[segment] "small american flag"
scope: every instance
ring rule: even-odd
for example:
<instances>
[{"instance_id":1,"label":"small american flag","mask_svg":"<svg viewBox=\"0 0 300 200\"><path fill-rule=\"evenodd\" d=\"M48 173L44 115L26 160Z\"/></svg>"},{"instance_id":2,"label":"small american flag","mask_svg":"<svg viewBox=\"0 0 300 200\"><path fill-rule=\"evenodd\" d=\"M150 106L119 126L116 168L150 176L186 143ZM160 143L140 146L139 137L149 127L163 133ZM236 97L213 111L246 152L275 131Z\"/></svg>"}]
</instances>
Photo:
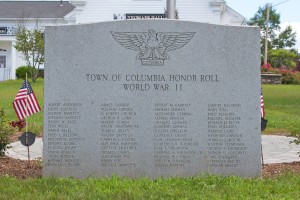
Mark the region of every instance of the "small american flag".
<instances>
[{"instance_id":1,"label":"small american flag","mask_svg":"<svg viewBox=\"0 0 300 200\"><path fill-rule=\"evenodd\" d=\"M261 92L260 100L261 102L261 118L264 118L265 116L264 103L262 91Z\"/></svg>"},{"instance_id":2,"label":"small american flag","mask_svg":"<svg viewBox=\"0 0 300 200\"><path fill-rule=\"evenodd\" d=\"M29 82L25 80L24 81L13 102L13 106L17 115L19 119L20 120L21 120L40 111L41 109L36 98L34 94L31 86Z\"/></svg>"}]
</instances>

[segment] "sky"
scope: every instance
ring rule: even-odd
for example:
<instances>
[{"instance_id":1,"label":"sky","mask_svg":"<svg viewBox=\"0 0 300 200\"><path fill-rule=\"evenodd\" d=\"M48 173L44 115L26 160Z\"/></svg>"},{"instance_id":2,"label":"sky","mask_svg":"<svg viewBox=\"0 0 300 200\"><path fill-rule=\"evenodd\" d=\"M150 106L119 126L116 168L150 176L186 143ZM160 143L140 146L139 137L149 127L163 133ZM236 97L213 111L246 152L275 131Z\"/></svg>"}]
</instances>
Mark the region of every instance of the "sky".
<instances>
[{"instance_id":1,"label":"sky","mask_svg":"<svg viewBox=\"0 0 300 200\"><path fill-rule=\"evenodd\" d=\"M253 17L258 10L259 7L263 7L265 4L270 3L273 5L275 5L274 8L280 15L281 24L281 28L284 29L287 25L291 25L292 26L294 31L296 31L297 35L296 47L300 52L300 0L245 0L226 0L228 6L230 7L242 15L248 20ZM276 6L276 4L279 4L279 5Z\"/></svg>"}]
</instances>

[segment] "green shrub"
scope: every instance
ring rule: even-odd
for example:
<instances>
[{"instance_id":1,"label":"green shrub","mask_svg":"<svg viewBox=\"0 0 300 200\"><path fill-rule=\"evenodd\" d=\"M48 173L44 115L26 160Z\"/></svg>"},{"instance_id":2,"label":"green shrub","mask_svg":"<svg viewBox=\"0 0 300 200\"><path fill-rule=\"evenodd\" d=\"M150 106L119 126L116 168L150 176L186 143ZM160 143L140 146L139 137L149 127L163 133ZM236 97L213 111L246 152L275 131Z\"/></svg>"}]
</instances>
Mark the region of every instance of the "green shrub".
<instances>
[{"instance_id":1,"label":"green shrub","mask_svg":"<svg viewBox=\"0 0 300 200\"><path fill-rule=\"evenodd\" d=\"M300 85L300 72L295 72L294 75L294 84L296 84Z\"/></svg>"},{"instance_id":2,"label":"green shrub","mask_svg":"<svg viewBox=\"0 0 300 200\"><path fill-rule=\"evenodd\" d=\"M281 74L282 76L282 83L285 84L295 84L300 85L300 72L294 72L290 70L282 68L278 69L279 68L274 68L270 67L268 68L264 66L262 66L261 69L262 72L268 72L276 74Z\"/></svg>"},{"instance_id":3,"label":"green shrub","mask_svg":"<svg viewBox=\"0 0 300 200\"><path fill-rule=\"evenodd\" d=\"M285 84L300 84L300 73L298 72L291 72L290 71L281 73L282 75L282 83Z\"/></svg>"},{"instance_id":4,"label":"green shrub","mask_svg":"<svg viewBox=\"0 0 300 200\"><path fill-rule=\"evenodd\" d=\"M17 68L16 73L16 77L19 79L25 79L26 77L26 72L29 79L30 77L31 79L30 68L32 67L28 66L19 66L21 67Z\"/></svg>"},{"instance_id":5,"label":"green shrub","mask_svg":"<svg viewBox=\"0 0 300 200\"><path fill-rule=\"evenodd\" d=\"M6 145L8 145L10 141L9 140L9 134L10 136L13 132L13 129L8 123L5 118L4 114L4 110L1 106L0 109L0 156L6 155L5 154L5 150L10 147Z\"/></svg>"},{"instance_id":6,"label":"green shrub","mask_svg":"<svg viewBox=\"0 0 300 200\"><path fill-rule=\"evenodd\" d=\"M293 74L289 73L284 73L286 72L282 73L282 83L285 84L294 84L294 79Z\"/></svg>"}]
</instances>

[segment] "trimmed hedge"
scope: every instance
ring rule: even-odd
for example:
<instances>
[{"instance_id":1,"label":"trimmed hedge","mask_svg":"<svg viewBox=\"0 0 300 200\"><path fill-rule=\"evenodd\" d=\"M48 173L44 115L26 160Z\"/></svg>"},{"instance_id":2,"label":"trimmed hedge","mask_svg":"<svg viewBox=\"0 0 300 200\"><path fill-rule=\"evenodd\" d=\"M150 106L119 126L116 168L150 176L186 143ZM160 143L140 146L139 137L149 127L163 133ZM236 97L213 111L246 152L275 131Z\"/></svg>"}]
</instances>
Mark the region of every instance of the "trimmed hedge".
<instances>
[{"instance_id":1,"label":"trimmed hedge","mask_svg":"<svg viewBox=\"0 0 300 200\"><path fill-rule=\"evenodd\" d=\"M17 79L25 79L26 77L26 72L29 79L30 77L31 79L30 66L20 66L18 69L17 67L16 74Z\"/></svg>"}]
</instances>

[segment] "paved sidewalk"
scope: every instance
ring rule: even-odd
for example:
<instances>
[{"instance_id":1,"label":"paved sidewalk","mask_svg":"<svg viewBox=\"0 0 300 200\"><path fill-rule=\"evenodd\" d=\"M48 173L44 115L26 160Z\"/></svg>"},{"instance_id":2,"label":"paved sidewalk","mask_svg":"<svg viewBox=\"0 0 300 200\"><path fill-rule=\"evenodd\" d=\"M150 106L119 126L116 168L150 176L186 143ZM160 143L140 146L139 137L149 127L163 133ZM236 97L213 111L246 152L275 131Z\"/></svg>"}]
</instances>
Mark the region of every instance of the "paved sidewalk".
<instances>
[{"instance_id":1,"label":"paved sidewalk","mask_svg":"<svg viewBox=\"0 0 300 200\"><path fill-rule=\"evenodd\" d=\"M300 145L293 144L295 143L290 144L290 141L292 141L296 138L283 136L269 135L263 135L262 138L262 145L264 161L265 164L278 163L290 163L296 161L300 161L300 158L298 152L300 152Z\"/></svg>"},{"instance_id":2,"label":"paved sidewalk","mask_svg":"<svg viewBox=\"0 0 300 200\"><path fill-rule=\"evenodd\" d=\"M10 144L11 148L7 150L6 155L7 156L18 159L23 160L28 160L28 150L26 146L22 145L20 141L18 141ZM29 147L30 155L30 159L32 160L37 159L42 157L43 145L42 138L36 138L35 141L35 143Z\"/></svg>"},{"instance_id":3,"label":"paved sidewalk","mask_svg":"<svg viewBox=\"0 0 300 200\"><path fill-rule=\"evenodd\" d=\"M288 143L295 139L291 137L281 136L266 135L262 135L262 145L264 162L265 164L278 163L287 163L296 161L300 161L300 158L298 152L300 152L300 145L292 144ZM19 141L11 144L12 148L8 150L6 155L16 159L27 160L28 158L27 147L23 146ZM42 153L43 147L42 138L37 138L34 144L30 148L30 153L31 159L36 159L42 157Z\"/></svg>"}]
</instances>

